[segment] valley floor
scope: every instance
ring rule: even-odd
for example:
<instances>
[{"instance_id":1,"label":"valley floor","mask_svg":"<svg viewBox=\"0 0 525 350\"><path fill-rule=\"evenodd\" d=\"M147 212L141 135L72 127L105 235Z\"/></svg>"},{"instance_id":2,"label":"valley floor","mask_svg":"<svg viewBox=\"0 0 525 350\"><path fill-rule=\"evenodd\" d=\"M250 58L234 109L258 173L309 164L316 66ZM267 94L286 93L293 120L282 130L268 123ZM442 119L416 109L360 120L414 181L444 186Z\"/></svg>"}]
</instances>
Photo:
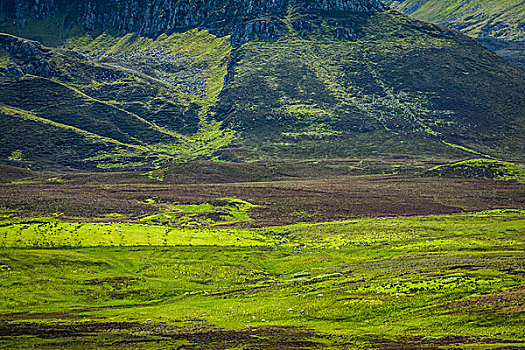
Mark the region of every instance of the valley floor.
<instances>
[{"instance_id":1,"label":"valley floor","mask_svg":"<svg viewBox=\"0 0 525 350\"><path fill-rule=\"evenodd\" d=\"M525 291L524 287L525 256L525 185L516 183L399 175L374 175L273 182L195 185L128 185L53 183L14 183L0 185L1 214L0 231L0 348L82 349L111 348L148 349L518 349L525 347Z\"/></svg>"}]
</instances>

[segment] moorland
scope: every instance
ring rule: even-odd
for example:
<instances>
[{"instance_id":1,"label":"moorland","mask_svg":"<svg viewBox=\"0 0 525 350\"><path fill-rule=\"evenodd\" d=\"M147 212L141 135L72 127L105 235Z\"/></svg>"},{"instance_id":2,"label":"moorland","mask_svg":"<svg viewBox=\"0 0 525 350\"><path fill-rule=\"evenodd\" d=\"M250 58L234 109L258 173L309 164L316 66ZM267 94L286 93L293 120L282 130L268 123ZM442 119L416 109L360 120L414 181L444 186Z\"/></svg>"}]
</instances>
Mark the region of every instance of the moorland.
<instances>
[{"instance_id":1,"label":"moorland","mask_svg":"<svg viewBox=\"0 0 525 350\"><path fill-rule=\"evenodd\" d=\"M2 0L0 8L0 349L401 349L522 349L525 345L525 183L524 148L525 72L475 40L454 30L408 17L376 0L176 0ZM464 23L482 23L487 32L517 35L523 13L495 7L477 7L480 1L470 1L475 15ZM451 0L442 18L426 18L438 23L457 14ZM418 2L422 13L436 9L435 2ZM498 24L484 18L486 14L500 18Z\"/></svg>"},{"instance_id":2,"label":"moorland","mask_svg":"<svg viewBox=\"0 0 525 350\"><path fill-rule=\"evenodd\" d=\"M523 347L523 271L525 185L514 180L441 176L430 174L373 174L294 177L237 182L177 184L167 183L130 173L47 175L32 178L26 173L0 185L3 206L0 227L0 271L3 294L0 299L0 345L6 348L85 348L276 349L447 349L451 348L514 349Z\"/></svg>"}]
</instances>

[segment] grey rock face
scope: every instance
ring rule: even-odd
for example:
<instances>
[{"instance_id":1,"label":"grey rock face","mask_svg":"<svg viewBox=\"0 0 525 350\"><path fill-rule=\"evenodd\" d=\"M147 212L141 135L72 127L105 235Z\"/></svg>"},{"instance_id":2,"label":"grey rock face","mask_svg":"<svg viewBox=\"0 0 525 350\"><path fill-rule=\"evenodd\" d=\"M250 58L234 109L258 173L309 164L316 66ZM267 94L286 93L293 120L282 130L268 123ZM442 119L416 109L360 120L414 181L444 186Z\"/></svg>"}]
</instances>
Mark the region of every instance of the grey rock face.
<instances>
[{"instance_id":1,"label":"grey rock face","mask_svg":"<svg viewBox=\"0 0 525 350\"><path fill-rule=\"evenodd\" d=\"M6 51L14 61L11 65L3 69L3 72L12 76L19 77L28 74L46 77L54 76L56 71L56 67L54 63L50 61L46 54L46 50L42 48L40 44L36 42L27 41L19 39L10 35L0 34L0 48Z\"/></svg>"},{"instance_id":2,"label":"grey rock face","mask_svg":"<svg viewBox=\"0 0 525 350\"><path fill-rule=\"evenodd\" d=\"M15 0L1 0L0 5L0 22L12 22L23 27L27 17L38 20L58 13L67 14L66 21L70 24L77 24L89 31L97 29L112 29L124 33L134 32L150 36L187 30L199 27L208 29L219 36L233 34L232 43L238 45L255 36L264 39L274 39L279 37L279 21L272 21L271 17L281 17L292 7L297 11L318 11L364 13L377 12L386 7L378 0L204 0L179 0ZM251 22L265 16L264 20Z\"/></svg>"},{"instance_id":3,"label":"grey rock face","mask_svg":"<svg viewBox=\"0 0 525 350\"><path fill-rule=\"evenodd\" d=\"M365 13L374 12L383 9L384 7L379 1L361 0L320 0L318 1L297 1L306 3L306 6L310 8L317 9L325 11L339 11L357 13Z\"/></svg>"},{"instance_id":4,"label":"grey rock face","mask_svg":"<svg viewBox=\"0 0 525 350\"><path fill-rule=\"evenodd\" d=\"M273 40L278 38L281 36L280 31L284 30L284 26L282 22L260 21L253 21L242 24L236 26L232 35L231 40L233 46L238 46L249 41L253 38L256 38L266 40Z\"/></svg>"}]
</instances>

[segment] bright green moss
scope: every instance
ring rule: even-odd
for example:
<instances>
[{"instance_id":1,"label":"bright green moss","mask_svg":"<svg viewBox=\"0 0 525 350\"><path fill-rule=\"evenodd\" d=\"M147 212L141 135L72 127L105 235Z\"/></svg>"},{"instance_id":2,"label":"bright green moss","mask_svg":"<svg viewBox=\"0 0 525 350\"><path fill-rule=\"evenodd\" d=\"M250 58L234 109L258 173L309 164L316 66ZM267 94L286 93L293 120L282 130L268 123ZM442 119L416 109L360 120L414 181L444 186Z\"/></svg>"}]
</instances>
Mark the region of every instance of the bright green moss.
<instances>
[{"instance_id":1,"label":"bright green moss","mask_svg":"<svg viewBox=\"0 0 525 350\"><path fill-rule=\"evenodd\" d=\"M256 206L240 199L230 198L224 198L200 203L190 204L156 203L154 199L149 198L145 201L150 204L155 204L159 205L160 214L151 215L140 219L143 222L152 224L159 223L172 226L187 226L194 227L237 223L250 221L248 210Z\"/></svg>"}]
</instances>

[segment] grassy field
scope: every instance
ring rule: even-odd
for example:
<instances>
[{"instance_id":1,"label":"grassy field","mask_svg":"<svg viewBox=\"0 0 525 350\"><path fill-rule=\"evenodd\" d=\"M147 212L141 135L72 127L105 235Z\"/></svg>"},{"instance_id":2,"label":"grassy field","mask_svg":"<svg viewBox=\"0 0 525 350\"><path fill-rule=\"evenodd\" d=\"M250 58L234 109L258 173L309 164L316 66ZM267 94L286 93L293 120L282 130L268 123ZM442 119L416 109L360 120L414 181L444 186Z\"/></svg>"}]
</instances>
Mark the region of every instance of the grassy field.
<instances>
[{"instance_id":1,"label":"grassy field","mask_svg":"<svg viewBox=\"0 0 525 350\"><path fill-rule=\"evenodd\" d=\"M481 178L492 179L500 181L516 181L521 183L525 182L525 166L521 164L516 164L512 163L486 159L472 159L451 164L447 164L434 167L425 172L427 174L436 176L462 177L473 178Z\"/></svg>"},{"instance_id":2,"label":"grassy field","mask_svg":"<svg viewBox=\"0 0 525 350\"><path fill-rule=\"evenodd\" d=\"M523 288L525 213L518 210L500 210L468 214L403 218L381 218L251 229L223 228L190 228L114 223L68 223L53 219L26 221L5 221L0 230L0 281L3 291L0 301L0 345L4 348L115 348L125 346L129 348L275 349L438 348L512 349L525 345L523 321L525 296Z\"/></svg>"},{"instance_id":3,"label":"grassy field","mask_svg":"<svg viewBox=\"0 0 525 350\"><path fill-rule=\"evenodd\" d=\"M135 349L465 349L517 349L525 347L524 328L525 214L524 185L517 182L407 175L338 176L330 178L246 183L177 185L169 184L103 184L86 175L56 178L51 182L42 173L40 181L17 181L0 185L0 348L85 349L125 347Z\"/></svg>"}]
</instances>

